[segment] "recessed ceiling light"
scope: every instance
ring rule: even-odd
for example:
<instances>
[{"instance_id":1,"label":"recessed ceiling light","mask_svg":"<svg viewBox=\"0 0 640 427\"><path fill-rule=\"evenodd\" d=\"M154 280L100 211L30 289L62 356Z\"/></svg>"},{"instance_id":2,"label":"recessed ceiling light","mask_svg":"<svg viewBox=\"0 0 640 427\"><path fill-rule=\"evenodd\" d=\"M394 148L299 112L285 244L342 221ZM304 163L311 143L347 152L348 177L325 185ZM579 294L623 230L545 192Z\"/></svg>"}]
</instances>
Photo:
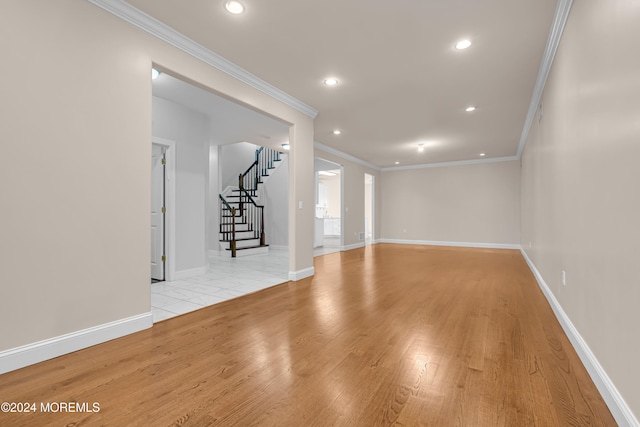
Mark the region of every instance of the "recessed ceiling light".
<instances>
[{"instance_id":1,"label":"recessed ceiling light","mask_svg":"<svg viewBox=\"0 0 640 427\"><path fill-rule=\"evenodd\" d=\"M471 41L466 39L464 40L462 40L456 43L455 48L459 50L465 49L471 46Z\"/></svg>"},{"instance_id":2,"label":"recessed ceiling light","mask_svg":"<svg viewBox=\"0 0 640 427\"><path fill-rule=\"evenodd\" d=\"M397 160L394 164L398 165L400 162L398 161Z\"/></svg>"},{"instance_id":3,"label":"recessed ceiling light","mask_svg":"<svg viewBox=\"0 0 640 427\"><path fill-rule=\"evenodd\" d=\"M245 9L243 4L238 1L234 0L230 0L225 3L225 9L229 12L233 14L239 14L243 13Z\"/></svg>"},{"instance_id":4,"label":"recessed ceiling light","mask_svg":"<svg viewBox=\"0 0 640 427\"><path fill-rule=\"evenodd\" d=\"M486 156L486 153L480 153L479 155L482 157Z\"/></svg>"},{"instance_id":5,"label":"recessed ceiling light","mask_svg":"<svg viewBox=\"0 0 640 427\"><path fill-rule=\"evenodd\" d=\"M338 84L338 80L334 78L328 78L324 80L324 84L328 86L334 86Z\"/></svg>"},{"instance_id":6,"label":"recessed ceiling light","mask_svg":"<svg viewBox=\"0 0 640 427\"><path fill-rule=\"evenodd\" d=\"M470 106L466 108L465 111L468 112L472 112L476 110L476 107L474 106Z\"/></svg>"},{"instance_id":7,"label":"recessed ceiling light","mask_svg":"<svg viewBox=\"0 0 640 427\"><path fill-rule=\"evenodd\" d=\"M419 144L418 145L418 152L423 152L424 150L424 145L425 144L421 143Z\"/></svg>"},{"instance_id":8,"label":"recessed ceiling light","mask_svg":"<svg viewBox=\"0 0 640 427\"><path fill-rule=\"evenodd\" d=\"M160 74L161 73L157 70L153 68L152 68L151 72L151 76L152 80L155 80Z\"/></svg>"},{"instance_id":9,"label":"recessed ceiling light","mask_svg":"<svg viewBox=\"0 0 640 427\"><path fill-rule=\"evenodd\" d=\"M286 150L289 150L290 148L290 144L288 143L284 143L286 144L282 144L282 148Z\"/></svg>"},{"instance_id":10,"label":"recessed ceiling light","mask_svg":"<svg viewBox=\"0 0 640 427\"><path fill-rule=\"evenodd\" d=\"M340 135L341 133L341 131L337 129L332 132L334 135Z\"/></svg>"}]
</instances>

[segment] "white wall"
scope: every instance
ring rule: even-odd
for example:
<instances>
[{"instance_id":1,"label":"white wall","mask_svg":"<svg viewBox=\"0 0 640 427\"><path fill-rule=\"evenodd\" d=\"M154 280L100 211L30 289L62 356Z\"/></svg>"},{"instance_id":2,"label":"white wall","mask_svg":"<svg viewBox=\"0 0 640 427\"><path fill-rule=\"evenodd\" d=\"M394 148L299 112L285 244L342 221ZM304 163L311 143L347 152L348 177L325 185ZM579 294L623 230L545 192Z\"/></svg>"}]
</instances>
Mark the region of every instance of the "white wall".
<instances>
[{"instance_id":1,"label":"white wall","mask_svg":"<svg viewBox=\"0 0 640 427\"><path fill-rule=\"evenodd\" d=\"M205 267L207 263L206 256L205 204L207 195L205 190L208 174L208 120L204 115L169 101L153 96L152 117L152 132L153 136L175 141L176 145L175 159L176 163L176 272Z\"/></svg>"},{"instance_id":2,"label":"white wall","mask_svg":"<svg viewBox=\"0 0 640 427\"><path fill-rule=\"evenodd\" d=\"M220 149L221 192L228 186L238 187L238 181L239 175L247 170L255 160L255 152L259 147L251 143L244 142L222 145L221 144Z\"/></svg>"},{"instance_id":3,"label":"white wall","mask_svg":"<svg viewBox=\"0 0 640 427\"><path fill-rule=\"evenodd\" d=\"M638 268L640 237L640 192L637 187L640 182L640 102L640 58L636 41L640 39L640 8L638 2L623 0L574 2L542 98L544 114L541 121L535 120L522 157L522 245L562 308L636 416L640 416L640 342L638 330L640 323L640 274ZM561 285L561 273L566 270L566 286Z\"/></svg>"},{"instance_id":4,"label":"white wall","mask_svg":"<svg viewBox=\"0 0 640 427\"><path fill-rule=\"evenodd\" d=\"M219 238L219 205L220 183L219 154L220 150L219 146L211 142L209 148L208 189L207 187L208 198L205 213L207 220L206 234L207 238L207 250L220 251Z\"/></svg>"},{"instance_id":5,"label":"white wall","mask_svg":"<svg viewBox=\"0 0 640 427\"><path fill-rule=\"evenodd\" d=\"M287 203L289 187L289 165L288 156L285 155L279 165L265 181L264 186L264 193L266 201L265 216L265 223L266 243L278 247L288 247L288 241L289 235L288 228L289 216Z\"/></svg>"},{"instance_id":6,"label":"white wall","mask_svg":"<svg viewBox=\"0 0 640 427\"><path fill-rule=\"evenodd\" d=\"M457 166L385 171L381 175L382 196L381 207L381 239L430 241L483 244L516 244L520 241L519 228L520 165L517 160L508 162L484 163Z\"/></svg>"}]
</instances>

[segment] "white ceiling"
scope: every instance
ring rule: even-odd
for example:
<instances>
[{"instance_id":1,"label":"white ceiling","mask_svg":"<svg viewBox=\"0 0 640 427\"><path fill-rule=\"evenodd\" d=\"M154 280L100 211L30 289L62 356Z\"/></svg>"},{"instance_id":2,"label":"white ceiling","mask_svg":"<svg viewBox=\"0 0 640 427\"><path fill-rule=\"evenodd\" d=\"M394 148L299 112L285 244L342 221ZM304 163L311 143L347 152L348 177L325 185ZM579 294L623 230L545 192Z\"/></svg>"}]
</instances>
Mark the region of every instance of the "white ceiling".
<instances>
[{"instance_id":1,"label":"white ceiling","mask_svg":"<svg viewBox=\"0 0 640 427\"><path fill-rule=\"evenodd\" d=\"M515 156L556 7L556 0L328 0L314 2L295 0L242 0L247 9L243 15L230 15L224 9L222 0L128 0L132 5L279 89L318 110L315 125L315 141L381 167L420 164L480 159L479 154L485 152L487 158ZM467 50L456 50L453 45L464 37L474 44ZM321 81L331 75L341 82L335 87L325 87ZM463 110L470 104L479 108L470 114ZM418 154L416 145L422 141L426 151ZM339 128L343 133L337 137L330 132ZM270 130L252 132L268 136Z\"/></svg>"},{"instance_id":2,"label":"white ceiling","mask_svg":"<svg viewBox=\"0 0 640 427\"><path fill-rule=\"evenodd\" d=\"M262 146L269 146L273 148L281 148L282 143L287 143L289 138L289 126L285 124L225 98L218 96L162 72L153 82L153 95L174 102L206 116L210 121L216 143L221 145L240 142L248 142Z\"/></svg>"}]
</instances>

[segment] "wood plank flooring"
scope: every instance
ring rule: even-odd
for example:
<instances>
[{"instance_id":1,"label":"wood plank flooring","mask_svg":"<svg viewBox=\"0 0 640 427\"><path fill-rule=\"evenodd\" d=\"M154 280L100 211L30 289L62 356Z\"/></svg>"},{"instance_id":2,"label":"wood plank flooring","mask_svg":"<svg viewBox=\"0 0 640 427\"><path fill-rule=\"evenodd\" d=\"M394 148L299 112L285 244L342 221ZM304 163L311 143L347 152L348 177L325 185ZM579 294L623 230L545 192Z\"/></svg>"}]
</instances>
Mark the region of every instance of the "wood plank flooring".
<instances>
[{"instance_id":1,"label":"wood plank flooring","mask_svg":"<svg viewBox=\"0 0 640 427\"><path fill-rule=\"evenodd\" d=\"M615 426L615 421L575 353L518 251L381 244L315 258L316 277L281 285L161 322L148 330L0 376L0 402L99 402L100 412L0 414L1 426L87 426L100 425L129 426L253 426Z\"/></svg>"}]
</instances>

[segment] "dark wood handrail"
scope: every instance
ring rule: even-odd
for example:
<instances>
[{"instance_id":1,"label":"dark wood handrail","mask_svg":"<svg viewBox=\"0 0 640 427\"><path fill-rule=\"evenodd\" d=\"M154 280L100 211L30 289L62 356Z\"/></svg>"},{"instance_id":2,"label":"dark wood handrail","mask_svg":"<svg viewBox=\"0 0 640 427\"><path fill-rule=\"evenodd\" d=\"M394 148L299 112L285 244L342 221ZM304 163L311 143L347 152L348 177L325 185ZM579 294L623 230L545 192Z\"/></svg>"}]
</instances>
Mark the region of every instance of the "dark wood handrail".
<instances>
[{"instance_id":1,"label":"dark wood handrail","mask_svg":"<svg viewBox=\"0 0 640 427\"><path fill-rule=\"evenodd\" d=\"M231 256L236 257L237 250L236 245L236 209L230 206L226 199L221 195L219 196L221 203L227 210L231 212L231 216L232 220L231 224L231 228L229 231L227 228L229 224L224 223L222 219L224 218L224 210L221 206L220 213L220 222L219 220L220 231L223 237L223 240L227 240L230 241Z\"/></svg>"},{"instance_id":2,"label":"dark wood handrail","mask_svg":"<svg viewBox=\"0 0 640 427\"><path fill-rule=\"evenodd\" d=\"M268 170L273 168L274 162L280 160L280 152L269 148L261 147L255 151L255 160L245 172L239 175L238 187L251 191L256 191L260 182L261 184L261 176L268 176Z\"/></svg>"}]
</instances>

